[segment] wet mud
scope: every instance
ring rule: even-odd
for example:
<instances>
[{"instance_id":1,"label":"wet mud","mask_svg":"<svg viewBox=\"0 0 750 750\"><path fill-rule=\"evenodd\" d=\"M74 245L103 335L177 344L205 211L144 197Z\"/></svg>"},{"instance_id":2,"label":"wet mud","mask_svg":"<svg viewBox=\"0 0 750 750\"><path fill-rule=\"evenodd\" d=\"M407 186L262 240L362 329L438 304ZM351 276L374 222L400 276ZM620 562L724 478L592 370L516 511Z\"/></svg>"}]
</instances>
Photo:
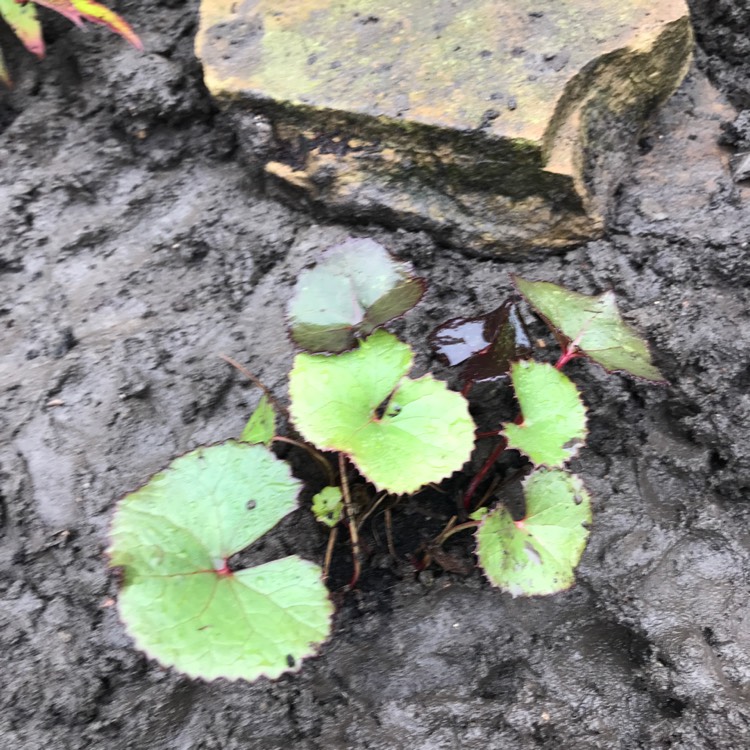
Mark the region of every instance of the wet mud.
<instances>
[{"instance_id":1,"label":"wet mud","mask_svg":"<svg viewBox=\"0 0 750 750\"><path fill-rule=\"evenodd\" d=\"M321 750L525 750L530 748L732 750L747 746L750 735L750 315L750 184L734 181L730 164L741 144L741 110L747 107L748 12L732 2L693 2L699 51L689 78L646 130L605 238L560 254L538 254L523 262L479 259L438 246L424 234L324 223L264 196L257 174L245 168L232 125L216 112L203 89L191 48L197 7L171 1L118 7L143 35L146 57L98 29L85 34L53 21L49 30L50 56L37 66L13 49L17 88L0 98L0 743L15 750ZM418 367L451 375L431 358L426 338L437 323L494 309L511 290L509 271L563 283L587 294L613 288L629 320L647 335L669 387L653 387L576 362L569 367L590 408L591 438L574 465L594 497L594 527L574 589L543 599L513 599L491 589L476 570L467 576L434 569L415 575L406 557L447 520L454 498L414 498L393 515L398 562L388 556L382 515L367 529L367 568L357 592L339 598L335 637L299 674L254 684L193 682L146 660L133 649L112 606L118 585L105 566L106 530L115 500L186 449L237 434L260 394L216 356L222 352L243 361L281 396L293 352L281 330L282 313L297 274L326 247L352 234L370 235L416 266L431 283L426 298L398 329L419 350ZM327 537L302 510L268 540L268 553L322 558ZM487 389L475 409L481 421L499 402ZM448 551L468 559L471 541L455 536ZM346 548L339 548L339 578L346 572Z\"/></svg>"}]
</instances>

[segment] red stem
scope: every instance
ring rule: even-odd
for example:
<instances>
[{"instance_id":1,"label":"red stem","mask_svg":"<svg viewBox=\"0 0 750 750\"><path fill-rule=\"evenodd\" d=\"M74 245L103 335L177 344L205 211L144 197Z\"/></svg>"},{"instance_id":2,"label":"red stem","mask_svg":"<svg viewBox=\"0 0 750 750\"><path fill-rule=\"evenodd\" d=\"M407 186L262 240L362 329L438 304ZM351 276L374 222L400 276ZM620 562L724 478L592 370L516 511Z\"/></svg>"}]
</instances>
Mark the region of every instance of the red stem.
<instances>
[{"instance_id":1,"label":"red stem","mask_svg":"<svg viewBox=\"0 0 750 750\"><path fill-rule=\"evenodd\" d=\"M464 508L467 512L470 508L472 499L477 489L499 457L505 450L507 446L507 441L504 437L494 449L478 473L474 477L467 490L464 496Z\"/></svg>"},{"instance_id":2,"label":"red stem","mask_svg":"<svg viewBox=\"0 0 750 750\"><path fill-rule=\"evenodd\" d=\"M578 349L573 344L569 344L563 351L558 360L554 365L556 369L560 370L570 361L578 357L579 353Z\"/></svg>"}]
</instances>

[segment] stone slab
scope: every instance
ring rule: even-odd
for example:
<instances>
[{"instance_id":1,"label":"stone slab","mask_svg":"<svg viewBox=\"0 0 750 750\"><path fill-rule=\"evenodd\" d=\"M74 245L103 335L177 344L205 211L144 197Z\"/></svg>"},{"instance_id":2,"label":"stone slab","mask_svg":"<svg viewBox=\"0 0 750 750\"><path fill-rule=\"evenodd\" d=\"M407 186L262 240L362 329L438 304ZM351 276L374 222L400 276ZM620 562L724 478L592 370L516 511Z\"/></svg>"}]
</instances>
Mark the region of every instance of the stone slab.
<instances>
[{"instance_id":1,"label":"stone slab","mask_svg":"<svg viewBox=\"0 0 750 750\"><path fill-rule=\"evenodd\" d=\"M248 159L266 176L269 187L332 217L371 221L429 231L446 243L482 253L508 253L559 247L596 236L604 228L611 195L622 177L635 139L654 108L672 93L685 74L691 54L692 34L685 0L559 0L553 4L529 0L347 0L203 0L196 50L204 65L205 82L217 101L236 115L241 138L249 144Z\"/></svg>"}]
</instances>

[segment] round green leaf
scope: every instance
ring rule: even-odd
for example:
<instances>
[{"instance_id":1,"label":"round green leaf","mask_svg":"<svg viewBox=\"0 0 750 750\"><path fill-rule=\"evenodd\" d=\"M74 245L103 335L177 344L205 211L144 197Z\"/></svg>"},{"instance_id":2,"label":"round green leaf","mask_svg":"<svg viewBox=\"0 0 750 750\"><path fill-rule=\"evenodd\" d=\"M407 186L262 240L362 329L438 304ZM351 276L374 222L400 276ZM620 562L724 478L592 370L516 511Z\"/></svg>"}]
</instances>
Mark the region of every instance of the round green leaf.
<instances>
[{"instance_id":1,"label":"round green leaf","mask_svg":"<svg viewBox=\"0 0 750 750\"><path fill-rule=\"evenodd\" d=\"M546 363L524 360L511 365L511 378L524 420L519 424L510 423L505 425L503 433L507 440L509 448L518 450L528 456L533 463L553 467L561 466L575 455L584 442L586 434L586 410L575 384L563 373Z\"/></svg>"},{"instance_id":2,"label":"round green leaf","mask_svg":"<svg viewBox=\"0 0 750 750\"><path fill-rule=\"evenodd\" d=\"M312 654L329 635L332 608L318 567L295 556L234 572L227 567L228 558L252 544L295 508L300 483L292 477L288 466L263 446L229 441L219 445L197 449L175 460L167 469L153 476L145 486L123 498L118 505L111 530L110 565L123 568L123 586L118 603L121 616L136 645L150 656L193 677L253 680L263 675L273 678L297 668L301 659Z\"/></svg>"},{"instance_id":3,"label":"round green leaf","mask_svg":"<svg viewBox=\"0 0 750 750\"><path fill-rule=\"evenodd\" d=\"M505 508L500 507L486 515L476 534L478 562L492 584L513 595L548 595L567 589L575 582L574 571L586 546L591 518L590 497L579 478L564 471L540 469L530 475L524 486L526 517L516 522Z\"/></svg>"},{"instance_id":4,"label":"round green leaf","mask_svg":"<svg viewBox=\"0 0 750 750\"><path fill-rule=\"evenodd\" d=\"M317 521L332 528L338 524L341 519L344 505L342 491L340 487L332 486L327 486L314 496L312 500L312 510Z\"/></svg>"},{"instance_id":5,"label":"round green leaf","mask_svg":"<svg viewBox=\"0 0 750 750\"><path fill-rule=\"evenodd\" d=\"M353 347L358 336L365 336L392 319L403 314L417 304L424 292L423 281L413 276L407 264L395 260L381 245L370 239L361 238L349 240L328 250L316 267L301 273L289 309L291 335L296 344L311 352L341 352Z\"/></svg>"},{"instance_id":6,"label":"round green leaf","mask_svg":"<svg viewBox=\"0 0 750 750\"><path fill-rule=\"evenodd\" d=\"M557 329L585 355L605 368L609 372L622 371L650 381L665 382L664 377L651 361L651 357L647 344L622 318L617 307L614 293L609 291L599 296L586 296L548 282L535 282L514 276L514 281L518 289L550 326Z\"/></svg>"},{"instance_id":7,"label":"round green leaf","mask_svg":"<svg viewBox=\"0 0 750 750\"><path fill-rule=\"evenodd\" d=\"M391 334L380 329L363 341L357 349L334 357L319 355L301 354L297 356L290 377L291 414L297 428L305 439L321 449L345 452L368 480L381 489L397 494L414 492L427 483L439 481L460 469L470 456L474 441L474 424L469 414L467 400L427 374L416 381L406 377L413 359L411 349Z\"/></svg>"}]
</instances>

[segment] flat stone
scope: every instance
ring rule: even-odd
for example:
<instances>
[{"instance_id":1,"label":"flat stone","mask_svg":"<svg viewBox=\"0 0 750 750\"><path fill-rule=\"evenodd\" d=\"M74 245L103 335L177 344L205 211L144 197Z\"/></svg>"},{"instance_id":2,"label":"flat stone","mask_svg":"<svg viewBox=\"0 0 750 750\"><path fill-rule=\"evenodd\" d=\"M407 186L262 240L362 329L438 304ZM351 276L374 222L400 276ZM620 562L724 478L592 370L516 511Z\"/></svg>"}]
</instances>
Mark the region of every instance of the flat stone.
<instances>
[{"instance_id":1,"label":"flat stone","mask_svg":"<svg viewBox=\"0 0 750 750\"><path fill-rule=\"evenodd\" d=\"M686 0L561 0L555 3L524 0L285 0L202 0L196 51L203 63L206 86L220 104L234 113L249 165L265 174L267 187L330 217L427 230L444 243L477 252L510 254L541 248L558 248L597 236L603 231L612 195L625 173L635 140L652 111L673 92L686 73L692 49L692 34Z\"/></svg>"}]
</instances>

